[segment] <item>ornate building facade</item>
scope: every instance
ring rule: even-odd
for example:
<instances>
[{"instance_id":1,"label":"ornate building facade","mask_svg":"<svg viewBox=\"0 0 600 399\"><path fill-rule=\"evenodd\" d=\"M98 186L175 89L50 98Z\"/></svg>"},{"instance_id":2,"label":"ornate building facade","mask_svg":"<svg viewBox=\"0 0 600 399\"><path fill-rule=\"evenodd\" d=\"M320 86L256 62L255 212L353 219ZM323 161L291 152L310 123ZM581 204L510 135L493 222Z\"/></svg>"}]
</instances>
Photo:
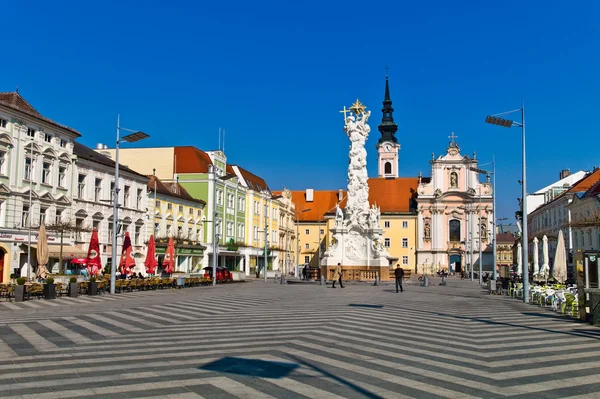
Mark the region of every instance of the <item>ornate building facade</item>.
<instances>
[{"instance_id":1,"label":"ornate building facade","mask_svg":"<svg viewBox=\"0 0 600 399\"><path fill-rule=\"evenodd\" d=\"M493 240L493 209L492 186L489 181L480 182L476 156L461 155L459 145L454 139L458 138L452 134L450 143L443 156L436 157L432 154L430 179L420 179L417 191L417 210L418 214L417 227L417 270L421 273L432 273L440 269L458 272L465 270L465 266L474 265L476 270L479 266L479 249L483 251L482 267L484 271L491 271L493 263L491 247Z\"/></svg>"}]
</instances>

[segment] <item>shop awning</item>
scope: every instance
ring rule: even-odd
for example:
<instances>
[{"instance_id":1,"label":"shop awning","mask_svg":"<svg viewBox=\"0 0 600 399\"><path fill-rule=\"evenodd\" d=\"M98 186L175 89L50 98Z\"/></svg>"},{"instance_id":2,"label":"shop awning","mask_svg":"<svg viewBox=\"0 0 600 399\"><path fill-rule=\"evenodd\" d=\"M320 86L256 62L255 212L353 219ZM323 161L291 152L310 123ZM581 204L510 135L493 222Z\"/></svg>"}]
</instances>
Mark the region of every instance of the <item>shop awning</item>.
<instances>
[{"instance_id":1,"label":"shop awning","mask_svg":"<svg viewBox=\"0 0 600 399\"><path fill-rule=\"evenodd\" d=\"M86 258L87 256L87 252L81 248L75 246L67 245L63 245L62 248L63 259ZM60 258L60 249L61 251L60 245L49 245L49 258ZM35 245L30 246L34 249L38 247Z\"/></svg>"}]
</instances>

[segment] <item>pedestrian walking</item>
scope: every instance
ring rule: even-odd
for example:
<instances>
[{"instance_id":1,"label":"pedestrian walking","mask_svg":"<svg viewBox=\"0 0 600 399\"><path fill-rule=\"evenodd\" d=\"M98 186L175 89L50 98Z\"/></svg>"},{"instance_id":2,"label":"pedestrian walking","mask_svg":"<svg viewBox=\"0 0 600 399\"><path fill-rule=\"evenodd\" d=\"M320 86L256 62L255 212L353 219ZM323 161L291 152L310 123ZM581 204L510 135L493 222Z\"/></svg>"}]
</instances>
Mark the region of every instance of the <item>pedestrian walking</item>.
<instances>
[{"instance_id":1,"label":"pedestrian walking","mask_svg":"<svg viewBox=\"0 0 600 399\"><path fill-rule=\"evenodd\" d=\"M308 266L306 263L302 270L302 280L307 280L307 270Z\"/></svg>"},{"instance_id":2,"label":"pedestrian walking","mask_svg":"<svg viewBox=\"0 0 600 399\"><path fill-rule=\"evenodd\" d=\"M404 271L402 267L398 264L397 263L397 267L394 272L395 276L396 284L396 292L403 292L403 287L402 282L403 284Z\"/></svg>"},{"instance_id":3,"label":"pedestrian walking","mask_svg":"<svg viewBox=\"0 0 600 399\"><path fill-rule=\"evenodd\" d=\"M337 281L339 281L340 287L343 288L344 288L342 281L342 270L341 265L342 264L338 263L334 271L333 281L332 288L335 288L335 285Z\"/></svg>"}]
</instances>

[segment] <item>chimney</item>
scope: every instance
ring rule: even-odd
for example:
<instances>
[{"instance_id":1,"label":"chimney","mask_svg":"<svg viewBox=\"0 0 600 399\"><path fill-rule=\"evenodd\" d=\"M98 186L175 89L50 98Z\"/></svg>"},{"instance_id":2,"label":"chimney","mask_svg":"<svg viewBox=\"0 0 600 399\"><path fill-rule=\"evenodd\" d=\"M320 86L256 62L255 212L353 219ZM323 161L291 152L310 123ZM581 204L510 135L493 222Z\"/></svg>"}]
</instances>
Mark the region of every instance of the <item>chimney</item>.
<instances>
[{"instance_id":1,"label":"chimney","mask_svg":"<svg viewBox=\"0 0 600 399\"><path fill-rule=\"evenodd\" d=\"M561 180L571 175L570 169L563 169L560 173L560 178Z\"/></svg>"},{"instance_id":2,"label":"chimney","mask_svg":"<svg viewBox=\"0 0 600 399\"><path fill-rule=\"evenodd\" d=\"M312 189L306 189L305 195L306 197L306 202L313 202L314 198L314 190Z\"/></svg>"},{"instance_id":3,"label":"chimney","mask_svg":"<svg viewBox=\"0 0 600 399\"><path fill-rule=\"evenodd\" d=\"M339 189L338 194L338 202L341 202L343 198L343 193L344 195L343 189Z\"/></svg>"}]
</instances>

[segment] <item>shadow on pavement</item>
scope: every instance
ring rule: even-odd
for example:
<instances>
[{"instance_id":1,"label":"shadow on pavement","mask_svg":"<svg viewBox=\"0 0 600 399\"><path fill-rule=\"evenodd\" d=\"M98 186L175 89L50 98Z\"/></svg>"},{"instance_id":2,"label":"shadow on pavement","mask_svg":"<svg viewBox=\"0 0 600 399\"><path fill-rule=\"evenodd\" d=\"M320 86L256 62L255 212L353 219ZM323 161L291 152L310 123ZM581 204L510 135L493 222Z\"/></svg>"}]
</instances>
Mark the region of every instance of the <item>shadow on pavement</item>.
<instances>
[{"instance_id":1,"label":"shadow on pavement","mask_svg":"<svg viewBox=\"0 0 600 399\"><path fill-rule=\"evenodd\" d=\"M283 378L296 369L298 365L293 363L269 361L232 357L225 357L200 367L200 369L217 372L227 373L253 377L267 378L276 379Z\"/></svg>"},{"instance_id":2,"label":"shadow on pavement","mask_svg":"<svg viewBox=\"0 0 600 399\"><path fill-rule=\"evenodd\" d=\"M293 355L288 354L287 356L293 359L298 363L309 367L325 376L330 378L348 387L354 391L363 395L368 398L375 399L382 399L384 398L360 387L340 377L330 373L323 369L304 360Z\"/></svg>"}]
</instances>

